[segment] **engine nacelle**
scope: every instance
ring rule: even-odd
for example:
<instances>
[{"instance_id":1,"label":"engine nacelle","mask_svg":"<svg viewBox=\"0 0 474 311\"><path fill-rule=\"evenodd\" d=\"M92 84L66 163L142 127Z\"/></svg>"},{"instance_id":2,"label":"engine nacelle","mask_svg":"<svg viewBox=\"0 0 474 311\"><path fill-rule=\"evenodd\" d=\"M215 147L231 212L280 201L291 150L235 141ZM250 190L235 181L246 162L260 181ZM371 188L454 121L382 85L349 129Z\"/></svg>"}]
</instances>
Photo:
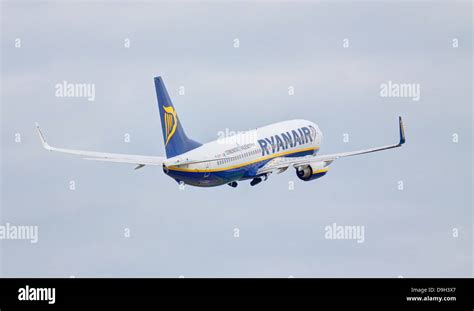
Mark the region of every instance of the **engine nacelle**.
<instances>
[{"instance_id":1,"label":"engine nacelle","mask_svg":"<svg viewBox=\"0 0 474 311\"><path fill-rule=\"evenodd\" d=\"M329 168L326 164L325 162L313 162L315 163L311 163L308 165L303 167L297 168L296 173L299 179L303 180L304 181L308 181L316 179L324 176L327 172Z\"/></svg>"}]
</instances>

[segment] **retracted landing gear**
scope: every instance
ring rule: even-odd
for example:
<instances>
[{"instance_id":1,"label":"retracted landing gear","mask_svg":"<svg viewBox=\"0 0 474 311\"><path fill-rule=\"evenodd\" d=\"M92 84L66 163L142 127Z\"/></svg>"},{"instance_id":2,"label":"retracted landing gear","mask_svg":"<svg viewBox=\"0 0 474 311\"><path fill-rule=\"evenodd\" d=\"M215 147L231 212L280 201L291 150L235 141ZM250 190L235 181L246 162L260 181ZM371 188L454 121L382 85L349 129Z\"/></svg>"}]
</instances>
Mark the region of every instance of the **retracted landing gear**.
<instances>
[{"instance_id":1,"label":"retracted landing gear","mask_svg":"<svg viewBox=\"0 0 474 311\"><path fill-rule=\"evenodd\" d=\"M238 185L239 184L235 181L232 182L227 184L230 186L234 188L236 188Z\"/></svg>"},{"instance_id":2,"label":"retracted landing gear","mask_svg":"<svg viewBox=\"0 0 474 311\"><path fill-rule=\"evenodd\" d=\"M263 181L266 181L268 178L268 174L264 174L259 177L255 177L250 183L251 186L254 186L258 184Z\"/></svg>"}]
</instances>

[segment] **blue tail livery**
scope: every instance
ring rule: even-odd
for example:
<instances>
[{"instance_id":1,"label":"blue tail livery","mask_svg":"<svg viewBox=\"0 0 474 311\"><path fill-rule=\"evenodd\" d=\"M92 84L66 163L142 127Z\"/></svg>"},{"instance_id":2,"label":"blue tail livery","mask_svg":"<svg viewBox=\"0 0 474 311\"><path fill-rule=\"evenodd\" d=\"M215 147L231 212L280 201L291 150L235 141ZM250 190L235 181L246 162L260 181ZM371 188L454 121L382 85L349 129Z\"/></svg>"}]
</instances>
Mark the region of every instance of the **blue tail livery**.
<instances>
[{"instance_id":1,"label":"blue tail livery","mask_svg":"<svg viewBox=\"0 0 474 311\"><path fill-rule=\"evenodd\" d=\"M182 154L201 146L201 144L193 140L189 139L184 131L177 115L177 113L172 103L161 77L155 77L154 79L159 112L161 120L164 143L167 158L171 158Z\"/></svg>"}]
</instances>

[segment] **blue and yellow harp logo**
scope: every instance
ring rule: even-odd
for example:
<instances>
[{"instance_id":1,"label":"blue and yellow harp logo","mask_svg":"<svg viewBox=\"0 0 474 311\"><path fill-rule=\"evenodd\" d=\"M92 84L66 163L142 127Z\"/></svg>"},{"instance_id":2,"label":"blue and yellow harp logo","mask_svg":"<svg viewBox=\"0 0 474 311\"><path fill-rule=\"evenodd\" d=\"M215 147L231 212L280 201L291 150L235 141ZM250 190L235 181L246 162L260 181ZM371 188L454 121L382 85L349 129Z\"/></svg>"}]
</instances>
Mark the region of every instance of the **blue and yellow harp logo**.
<instances>
[{"instance_id":1,"label":"blue and yellow harp logo","mask_svg":"<svg viewBox=\"0 0 474 311\"><path fill-rule=\"evenodd\" d=\"M177 115L173 107L172 106L168 106L168 107L163 106L164 112L163 116L164 120L165 128L165 138L166 136L165 146L166 146L171 138L174 134L176 130L177 124Z\"/></svg>"}]
</instances>

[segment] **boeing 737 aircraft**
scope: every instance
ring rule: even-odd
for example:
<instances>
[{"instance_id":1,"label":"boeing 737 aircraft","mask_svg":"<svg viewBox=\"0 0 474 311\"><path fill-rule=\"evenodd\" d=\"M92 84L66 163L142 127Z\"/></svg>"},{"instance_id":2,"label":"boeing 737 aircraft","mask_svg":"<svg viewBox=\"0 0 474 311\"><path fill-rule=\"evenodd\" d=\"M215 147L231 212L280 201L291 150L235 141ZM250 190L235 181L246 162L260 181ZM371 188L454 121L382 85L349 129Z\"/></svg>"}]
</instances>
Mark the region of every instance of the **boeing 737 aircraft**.
<instances>
[{"instance_id":1,"label":"boeing 737 aircraft","mask_svg":"<svg viewBox=\"0 0 474 311\"><path fill-rule=\"evenodd\" d=\"M232 187L236 187L238 181L249 180L252 186L256 185L273 173L282 173L292 166L296 171L297 177L304 181L310 181L324 176L327 172L330 164L339 158L375 152L400 147L405 143L404 129L401 117L399 117L399 143L390 145L357 151L325 155L317 155L322 141L322 133L318 126L312 122L305 120L293 120L276 123L238 134L228 139L220 139L203 144L197 142L189 138L185 132L167 92L161 76L154 79L162 128L166 157L106 153L59 148L49 146L37 123L37 130L43 146L46 150L79 155L88 160L93 160L113 162L135 164L137 169L150 165L157 166L162 166L164 173L180 183L202 187L209 187L227 184Z\"/></svg>"}]
</instances>

